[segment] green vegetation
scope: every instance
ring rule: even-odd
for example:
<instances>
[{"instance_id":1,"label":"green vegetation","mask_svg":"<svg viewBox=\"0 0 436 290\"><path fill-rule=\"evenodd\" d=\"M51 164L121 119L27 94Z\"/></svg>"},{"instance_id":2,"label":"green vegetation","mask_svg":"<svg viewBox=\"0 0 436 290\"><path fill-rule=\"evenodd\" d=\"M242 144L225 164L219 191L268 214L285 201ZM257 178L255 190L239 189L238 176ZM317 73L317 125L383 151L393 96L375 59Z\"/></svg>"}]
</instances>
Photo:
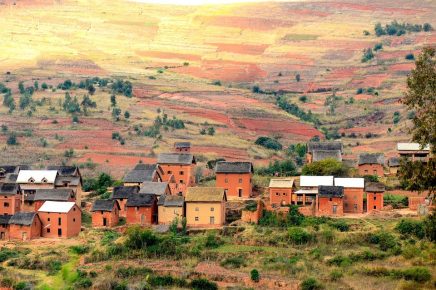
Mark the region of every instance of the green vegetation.
<instances>
[{"instance_id":1,"label":"green vegetation","mask_svg":"<svg viewBox=\"0 0 436 290\"><path fill-rule=\"evenodd\" d=\"M256 282L256 283L260 281L260 275L258 270L256 269L252 269L250 273L250 277L252 281Z\"/></svg>"},{"instance_id":2,"label":"green vegetation","mask_svg":"<svg viewBox=\"0 0 436 290\"><path fill-rule=\"evenodd\" d=\"M263 137L258 137L255 142L255 144L272 150L282 150L282 144L281 144L275 139L269 137L261 136Z\"/></svg>"},{"instance_id":3,"label":"green vegetation","mask_svg":"<svg viewBox=\"0 0 436 290\"><path fill-rule=\"evenodd\" d=\"M115 80L111 86L112 92L115 94L121 94L128 97L132 97L132 92L133 90L132 83L128 81L125 81L118 79L116 80Z\"/></svg>"},{"instance_id":4,"label":"green vegetation","mask_svg":"<svg viewBox=\"0 0 436 290\"><path fill-rule=\"evenodd\" d=\"M329 175L338 176L347 176L350 169L341 162L337 160L328 158L323 160L310 163L305 165L302 169L302 175L318 175L325 176Z\"/></svg>"},{"instance_id":5,"label":"green vegetation","mask_svg":"<svg viewBox=\"0 0 436 290\"><path fill-rule=\"evenodd\" d=\"M6 143L8 144L6 145L18 145L17 137L15 133L13 132L11 132L7 139Z\"/></svg>"},{"instance_id":6,"label":"green vegetation","mask_svg":"<svg viewBox=\"0 0 436 290\"><path fill-rule=\"evenodd\" d=\"M304 121L306 121L312 123L316 125L320 125L321 123L317 116L313 114L310 110L307 113L301 109L295 104L291 103L288 102L286 97L284 96L278 96L276 100L276 103L278 107L279 107L288 113L293 115L299 118Z\"/></svg>"},{"instance_id":7,"label":"green vegetation","mask_svg":"<svg viewBox=\"0 0 436 290\"><path fill-rule=\"evenodd\" d=\"M413 53L410 53L406 55L405 58L407 60L415 60L415 57Z\"/></svg>"},{"instance_id":8,"label":"green vegetation","mask_svg":"<svg viewBox=\"0 0 436 290\"><path fill-rule=\"evenodd\" d=\"M289 160L276 160L273 162L270 161L269 165L267 167L263 167L257 168L255 170L257 174L262 175L267 175L272 176L278 174L281 176L292 176L296 174L297 173L295 164L292 160L288 159Z\"/></svg>"},{"instance_id":9,"label":"green vegetation","mask_svg":"<svg viewBox=\"0 0 436 290\"><path fill-rule=\"evenodd\" d=\"M394 208L403 208L408 206L408 196L394 195L387 193L385 194L384 195L384 205L390 205Z\"/></svg>"},{"instance_id":10,"label":"green vegetation","mask_svg":"<svg viewBox=\"0 0 436 290\"><path fill-rule=\"evenodd\" d=\"M406 23L407 22L400 23L395 20L390 23L386 24L384 27L380 24L382 23L377 23L374 28L375 34L379 37L385 35L396 36L400 36L404 34L406 34L406 32L410 33L415 32L421 32L423 31L428 32L433 30L433 27L428 23L424 23L423 25Z\"/></svg>"},{"instance_id":11,"label":"green vegetation","mask_svg":"<svg viewBox=\"0 0 436 290\"><path fill-rule=\"evenodd\" d=\"M374 58L374 54L372 48L367 48L363 50L363 55L361 61L362 63L367 62Z\"/></svg>"}]
</instances>

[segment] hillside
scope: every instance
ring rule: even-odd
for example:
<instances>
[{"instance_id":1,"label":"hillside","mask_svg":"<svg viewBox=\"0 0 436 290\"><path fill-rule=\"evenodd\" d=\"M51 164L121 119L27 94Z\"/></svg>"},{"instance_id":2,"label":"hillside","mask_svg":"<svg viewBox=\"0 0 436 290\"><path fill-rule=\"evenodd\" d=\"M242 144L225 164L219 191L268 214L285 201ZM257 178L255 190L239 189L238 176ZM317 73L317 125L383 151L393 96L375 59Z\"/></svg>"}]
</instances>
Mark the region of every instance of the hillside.
<instances>
[{"instance_id":1,"label":"hillside","mask_svg":"<svg viewBox=\"0 0 436 290\"><path fill-rule=\"evenodd\" d=\"M414 66L413 60L404 59L407 54L417 55L423 46L436 43L436 32L408 32L399 36L375 36L374 25L379 21L383 25L394 21L418 24L430 23L433 27L436 8L434 1L315 1L238 4L210 6L166 6L123 1L8 1L0 1L0 40L0 81L12 90L17 109L10 114L4 105L0 110L0 122L9 129L0 138L4 144L11 132L17 133L19 146L3 146L0 163L28 163L39 166L63 161L73 163L96 163L99 170L110 171L118 177L139 160L152 161L156 153L169 150L175 140L190 140L194 151L203 160L219 157L236 160L253 159L258 164L265 164L272 158L281 158L285 153L269 151L253 144L258 136L276 136L285 147L291 144L305 142L315 135L323 136L322 127L332 135L342 134L348 159L361 152L382 151L389 155L394 153L396 142L408 140L408 112L399 102L405 88L407 74ZM117 105L122 111L120 121L113 121L110 99L111 89L95 84L96 92L90 97L98 105L86 114L78 113L79 123L72 123L72 114L63 111L59 103L67 91L81 100L88 90L77 88L64 90L55 88L67 79L77 83L91 77L129 80L133 85L133 98L117 95ZM183 120L186 128L161 132L162 138L146 137L134 128L151 126L159 110ZM322 125L317 125L287 113L276 105L277 92L306 112L313 112ZM18 84L23 81L25 87L32 86L36 80L40 88L31 97L39 104L21 110L18 105L20 96ZM363 49L372 48L381 42L382 49L375 51L373 59L362 63ZM124 145L112 138L112 132L119 132L124 140ZM201 129L215 128L214 136L200 134ZM64 158L64 151L74 149L73 157ZM42 82L54 88L40 89ZM122 118L125 111L131 113L128 119Z\"/></svg>"}]
</instances>

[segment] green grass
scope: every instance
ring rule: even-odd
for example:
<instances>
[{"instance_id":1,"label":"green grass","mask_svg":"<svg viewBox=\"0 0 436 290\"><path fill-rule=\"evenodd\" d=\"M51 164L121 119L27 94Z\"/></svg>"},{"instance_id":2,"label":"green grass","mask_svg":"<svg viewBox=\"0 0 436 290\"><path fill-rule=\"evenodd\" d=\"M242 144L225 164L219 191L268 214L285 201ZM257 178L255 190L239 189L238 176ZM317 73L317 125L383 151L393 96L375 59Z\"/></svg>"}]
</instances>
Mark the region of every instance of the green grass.
<instances>
[{"instance_id":1,"label":"green grass","mask_svg":"<svg viewBox=\"0 0 436 290\"><path fill-rule=\"evenodd\" d=\"M286 34L283 38L283 40L294 41L292 40L296 41L311 40L316 40L319 36L320 35L304 34Z\"/></svg>"},{"instance_id":2,"label":"green grass","mask_svg":"<svg viewBox=\"0 0 436 290\"><path fill-rule=\"evenodd\" d=\"M243 245L227 244L211 250L211 252L224 253L238 253L249 252L247 253L254 252L276 252L278 249L274 247L264 246L251 246Z\"/></svg>"},{"instance_id":3,"label":"green grass","mask_svg":"<svg viewBox=\"0 0 436 290\"><path fill-rule=\"evenodd\" d=\"M78 275L76 271L76 267L79 261L79 256L75 255L71 255L69 262L63 265L60 271L53 277L51 281L49 281L49 278L43 279L41 283L37 288L38 290L65 289L74 289L73 286L78 277Z\"/></svg>"}]
</instances>

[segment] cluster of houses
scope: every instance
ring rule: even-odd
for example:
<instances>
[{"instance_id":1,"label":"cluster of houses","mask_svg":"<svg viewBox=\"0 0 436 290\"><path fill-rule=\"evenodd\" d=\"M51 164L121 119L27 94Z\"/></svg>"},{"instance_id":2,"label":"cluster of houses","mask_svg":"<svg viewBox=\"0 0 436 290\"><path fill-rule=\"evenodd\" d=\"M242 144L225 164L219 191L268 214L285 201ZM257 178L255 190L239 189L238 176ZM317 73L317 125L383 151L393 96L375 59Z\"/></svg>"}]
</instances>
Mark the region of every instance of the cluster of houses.
<instances>
[{"instance_id":1,"label":"cluster of houses","mask_svg":"<svg viewBox=\"0 0 436 290\"><path fill-rule=\"evenodd\" d=\"M117 227L122 217L127 225L137 224L144 226L158 224L169 225L175 221L185 219L188 228L215 228L223 226L226 220L226 206L228 200L245 200L253 197L253 166L251 162L234 162L220 161L216 163L215 170L216 183L214 187L196 187L195 173L196 160L190 150L190 142L175 143L174 152L159 154L156 164L138 164L123 178L123 185L114 187L110 198L105 200L96 200L91 207L93 227ZM0 166L0 240L26 240L38 237L55 237L68 238L79 234L81 230L81 208L82 180L79 170L76 166L50 166L43 170L33 170L26 166ZM288 205L298 205L301 214L317 216L341 216L348 213L362 213L383 209L383 201L384 185L377 182L365 182L363 178L340 178L332 176L301 176L297 177L271 178L269 186L269 199L265 208L269 210L279 210L289 209ZM309 163L330 158L342 161L343 151L342 143L337 142L308 142L306 162ZM384 156L380 154L363 154L359 156L358 171L360 176L371 175L383 176L385 172ZM399 166L399 158L403 157L412 159L429 160L429 150L412 143L398 143L398 159L391 158L387 164L389 168ZM265 207L258 205L258 214Z\"/></svg>"}]
</instances>

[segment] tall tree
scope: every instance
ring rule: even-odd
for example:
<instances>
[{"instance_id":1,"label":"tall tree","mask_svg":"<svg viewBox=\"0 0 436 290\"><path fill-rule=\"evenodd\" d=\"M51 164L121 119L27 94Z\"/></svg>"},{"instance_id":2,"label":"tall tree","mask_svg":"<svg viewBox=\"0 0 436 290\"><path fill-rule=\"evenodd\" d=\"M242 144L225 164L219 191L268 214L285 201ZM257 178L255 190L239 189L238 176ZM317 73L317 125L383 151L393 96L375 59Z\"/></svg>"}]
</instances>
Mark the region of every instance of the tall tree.
<instances>
[{"instance_id":1,"label":"tall tree","mask_svg":"<svg viewBox=\"0 0 436 290\"><path fill-rule=\"evenodd\" d=\"M412 71L407 80L407 85L408 89L402 101L411 111L415 111L416 115L413 119L413 127L411 130L413 141L417 142L423 147L429 144L432 156L436 153L436 49L432 47L426 47L422 52L416 61L416 68ZM431 156L429 162L425 163L418 161L403 161L400 170L400 178L403 185L406 189L422 191L423 190L429 190L432 194L436 189L436 161Z\"/></svg>"}]
</instances>

